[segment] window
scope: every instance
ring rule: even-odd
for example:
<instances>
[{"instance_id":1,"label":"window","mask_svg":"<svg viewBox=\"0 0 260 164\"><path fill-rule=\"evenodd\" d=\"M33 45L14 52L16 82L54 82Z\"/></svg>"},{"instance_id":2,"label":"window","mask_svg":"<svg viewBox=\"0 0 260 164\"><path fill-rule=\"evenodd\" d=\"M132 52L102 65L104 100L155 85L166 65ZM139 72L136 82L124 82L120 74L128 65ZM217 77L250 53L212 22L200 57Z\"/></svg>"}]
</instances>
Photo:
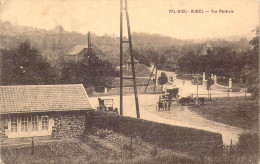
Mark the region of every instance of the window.
<instances>
[{"instance_id":1,"label":"window","mask_svg":"<svg viewBox=\"0 0 260 164\"><path fill-rule=\"evenodd\" d=\"M22 117L21 120L21 132L27 132L28 130L28 117Z\"/></svg>"},{"instance_id":2,"label":"window","mask_svg":"<svg viewBox=\"0 0 260 164\"><path fill-rule=\"evenodd\" d=\"M8 131L7 129L6 134L8 137L9 138L27 137L38 136L44 136L51 135L52 131L52 127L54 124L53 118L46 115L32 115L30 116L22 115L20 116L12 116L9 118L8 125Z\"/></svg>"},{"instance_id":3,"label":"window","mask_svg":"<svg viewBox=\"0 0 260 164\"><path fill-rule=\"evenodd\" d=\"M38 116L32 116L31 120L32 126L32 131L38 131Z\"/></svg>"},{"instance_id":4,"label":"window","mask_svg":"<svg viewBox=\"0 0 260 164\"><path fill-rule=\"evenodd\" d=\"M48 116L42 116L42 130L45 131L46 130L47 132L48 128Z\"/></svg>"},{"instance_id":5,"label":"window","mask_svg":"<svg viewBox=\"0 0 260 164\"><path fill-rule=\"evenodd\" d=\"M17 121L18 123L18 118L16 117L12 117L11 120L11 132L15 132L16 134L17 130L17 123L18 125Z\"/></svg>"}]
</instances>

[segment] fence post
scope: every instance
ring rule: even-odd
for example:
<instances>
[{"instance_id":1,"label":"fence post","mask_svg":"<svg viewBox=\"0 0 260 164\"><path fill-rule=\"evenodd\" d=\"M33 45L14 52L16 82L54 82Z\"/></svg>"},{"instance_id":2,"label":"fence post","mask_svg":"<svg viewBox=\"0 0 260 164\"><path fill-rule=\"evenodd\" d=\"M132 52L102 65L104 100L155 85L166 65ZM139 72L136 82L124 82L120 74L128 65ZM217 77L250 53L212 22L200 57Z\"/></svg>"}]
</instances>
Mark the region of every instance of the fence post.
<instances>
[{"instance_id":1,"label":"fence post","mask_svg":"<svg viewBox=\"0 0 260 164\"><path fill-rule=\"evenodd\" d=\"M210 101L211 99L211 92L210 94Z\"/></svg>"},{"instance_id":2,"label":"fence post","mask_svg":"<svg viewBox=\"0 0 260 164\"><path fill-rule=\"evenodd\" d=\"M228 89L227 96L229 99L229 91Z\"/></svg>"},{"instance_id":3,"label":"fence post","mask_svg":"<svg viewBox=\"0 0 260 164\"><path fill-rule=\"evenodd\" d=\"M246 90L245 92L245 100L246 98Z\"/></svg>"},{"instance_id":4,"label":"fence post","mask_svg":"<svg viewBox=\"0 0 260 164\"><path fill-rule=\"evenodd\" d=\"M240 101L239 104L238 113L240 110Z\"/></svg>"},{"instance_id":5,"label":"fence post","mask_svg":"<svg viewBox=\"0 0 260 164\"><path fill-rule=\"evenodd\" d=\"M133 136L131 134L131 154L130 155L132 159L133 150L132 145L132 138Z\"/></svg>"},{"instance_id":6,"label":"fence post","mask_svg":"<svg viewBox=\"0 0 260 164\"><path fill-rule=\"evenodd\" d=\"M32 142L31 151L31 155L34 155L34 141L32 136Z\"/></svg>"}]
</instances>

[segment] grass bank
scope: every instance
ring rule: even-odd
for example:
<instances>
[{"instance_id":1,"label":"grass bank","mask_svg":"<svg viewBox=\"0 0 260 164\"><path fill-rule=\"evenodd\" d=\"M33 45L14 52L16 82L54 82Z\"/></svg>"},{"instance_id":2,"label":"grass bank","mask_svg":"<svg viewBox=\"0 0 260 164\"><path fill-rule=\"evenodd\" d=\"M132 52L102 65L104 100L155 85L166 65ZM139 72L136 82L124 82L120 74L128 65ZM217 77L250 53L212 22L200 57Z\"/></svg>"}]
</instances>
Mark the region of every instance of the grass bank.
<instances>
[{"instance_id":1,"label":"grass bank","mask_svg":"<svg viewBox=\"0 0 260 164\"><path fill-rule=\"evenodd\" d=\"M196 107L193 106L188 108L196 112L199 114L203 117L207 119L222 123L228 124L229 125L238 127L251 130L254 132L258 132L259 130L259 104L253 101L252 99L248 98L246 99L241 97L239 97L234 98L216 98L211 100L213 101L207 101L204 105ZM243 112L238 112L240 111L245 111ZM252 108L250 107L253 106Z\"/></svg>"}]
</instances>

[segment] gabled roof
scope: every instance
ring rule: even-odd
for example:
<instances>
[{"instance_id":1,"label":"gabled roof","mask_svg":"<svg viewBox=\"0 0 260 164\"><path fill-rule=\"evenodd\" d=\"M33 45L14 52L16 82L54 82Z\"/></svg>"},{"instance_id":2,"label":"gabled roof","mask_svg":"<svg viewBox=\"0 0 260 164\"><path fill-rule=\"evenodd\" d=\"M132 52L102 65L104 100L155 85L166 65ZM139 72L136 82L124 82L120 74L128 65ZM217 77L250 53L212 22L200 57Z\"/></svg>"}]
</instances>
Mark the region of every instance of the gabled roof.
<instances>
[{"instance_id":1,"label":"gabled roof","mask_svg":"<svg viewBox=\"0 0 260 164\"><path fill-rule=\"evenodd\" d=\"M88 49L88 45L74 45L71 50L67 53L65 54L68 55L78 55L82 50L86 48L87 49Z\"/></svg>"},{"instance_id":2,"label":"gabled roof","mask_svg":"<svg viewBox=\"0 0 260 164\"><path fill-rule=\"evenodd\" d=\"M131 63L131 57L129 55L129 58L124 62L127 63ZM139 63L139 61L134 58L134 63Z\"/></svg>"},{"instance_id":3,"label":"gabled roof","mask_svg":"<svg viewBox=\"0 0 260 164\"><path fill-rule=\"evenodd\" d=\"M84 110L93 110L87 94L82 84L73 84L71 85L31 85L9 86L0 86L0 114L17 113L26 113L38 112L61 111Z\"/></svg>"},{"instance_id":4,"label":"gabled roof","mask_svg":"<svg viewBox=\"0 0 260 164\"><path fill-rule=\"evenodd\" d=\"M76 55L80 54L80 52L84 50L85 48L87 52L88 48L88 45L79 45L77 44L73 46L70 51L65 54L66 55ZM94 44L92 44L92 48L93 54L94 52L97 56L98 55L104 56L104 53Z\"/></svg>"},{"instance_id":5,"label":"gabled roof","mask_svg":"<svg viewBox=\"0 0 260 164\"><path fill-rule=\"evenodd\" d=\"M206 47L208 48L212 48L212 46L208 40Z\"/></svg>"}]
</instances>

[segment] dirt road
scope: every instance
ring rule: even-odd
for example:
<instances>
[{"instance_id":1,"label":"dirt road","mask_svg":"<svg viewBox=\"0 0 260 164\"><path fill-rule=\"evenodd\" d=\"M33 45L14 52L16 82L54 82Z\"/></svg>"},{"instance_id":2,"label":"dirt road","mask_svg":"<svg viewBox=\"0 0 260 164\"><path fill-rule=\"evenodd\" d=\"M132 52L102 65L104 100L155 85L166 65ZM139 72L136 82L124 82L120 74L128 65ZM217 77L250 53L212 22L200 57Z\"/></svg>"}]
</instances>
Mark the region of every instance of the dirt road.
<instances>
[{"instance_id":1,"label":"dirt road","mask_svg":"<svg viewBox=\"0 0 260 164\"><path fill-rule=\"evenodd\" d=\"M246 130L221 123L216 122L203 118L199 115L185 107L182 106L172 105L171 111L166 111L160 112L156 111L156 106L159 99L159 94L140 94L139 96L140 115L142 119L149 120L161 123L169 124L174 125L188 127L205 130L213 132L221 133L223 137L224 144L230 144L231 138L234 144L238 141L238 135L242 133ZM134 95L128 95L123 97L123 115L132 117L136 117L135 104ZM179 95L184 96L191 95L191 93L196 93L197 88L196 85L192 85L190 81L186 81L184 86L181 80L175 79L175 84L180 90ZM115 96L105 96L100 98L114 98L114 107L120 108L120 104L119 96L117 95ZM228 93L220 91L212 91L212 97L226 97ZM97 97L89 97L95 110L98 105ZM229 97L236 96L243 96L245 93L230 93ZM199 93L207 94L207 90L201 86L199 88Z\"/></svg>"}]
</instances>

